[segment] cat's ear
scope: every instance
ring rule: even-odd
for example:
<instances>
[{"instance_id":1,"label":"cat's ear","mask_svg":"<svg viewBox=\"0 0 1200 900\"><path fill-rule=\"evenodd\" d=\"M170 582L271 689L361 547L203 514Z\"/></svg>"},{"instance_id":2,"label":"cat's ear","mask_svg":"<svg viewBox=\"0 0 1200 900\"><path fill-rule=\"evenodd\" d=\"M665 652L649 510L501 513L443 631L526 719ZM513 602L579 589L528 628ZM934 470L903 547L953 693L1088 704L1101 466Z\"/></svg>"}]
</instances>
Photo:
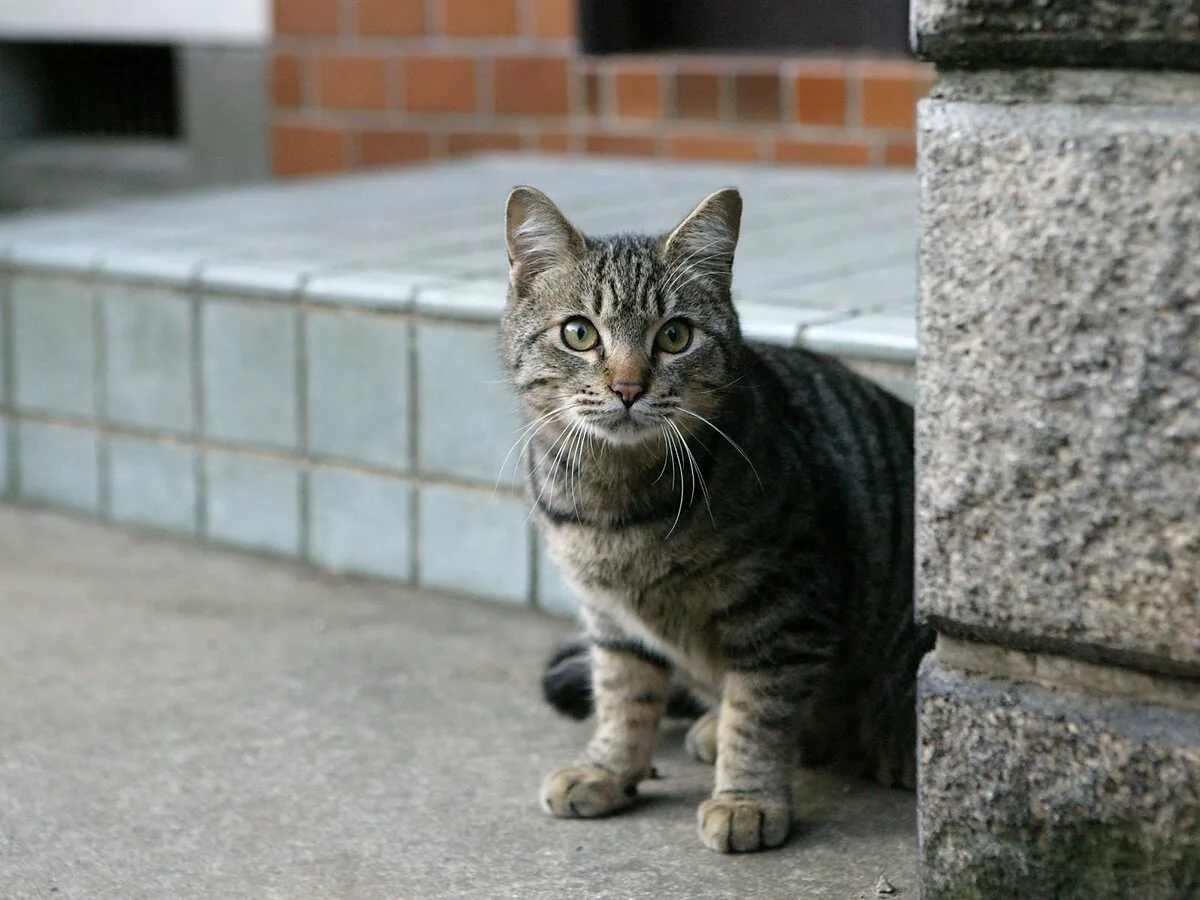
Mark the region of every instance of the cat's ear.
<instances>
[{"instance_id":1,"label":"cat's ear","mask_svg":"<svg viewBox=\"0 0 1200 900\"><path fill-rule=\"evenodd\" d=\"M696 277L708 277L718 280L727 288L731 282L733 261L740 230L740 223L743 205L740 194L736 188L725 188L712 193L699 204L687 218L662 240L662 251L668 262L676 269L691 269Z\"/></svg>"},{"instance_id":2,"label":"cat's ear","mask_svg":"<svg viewBox=\"0 0 1200 900\"><path fill-rule=\"evenodd\" d=\"M569 222L547 195L531 187L519 186L510 193L506 207L506 238L511 281L515 288L526 285L534 278L551 267L577 259L585 250L585 239Z\"/></svg>"}]
</instances>

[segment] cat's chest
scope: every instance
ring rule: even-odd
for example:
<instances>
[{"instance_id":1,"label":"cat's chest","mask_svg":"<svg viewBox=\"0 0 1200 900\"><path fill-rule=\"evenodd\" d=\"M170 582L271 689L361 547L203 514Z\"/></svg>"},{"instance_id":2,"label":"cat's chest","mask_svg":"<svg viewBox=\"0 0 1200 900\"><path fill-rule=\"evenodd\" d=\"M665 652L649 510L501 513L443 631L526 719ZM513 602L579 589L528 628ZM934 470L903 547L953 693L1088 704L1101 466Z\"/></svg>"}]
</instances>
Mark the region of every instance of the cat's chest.
<instances>
[{"instance_id":1,"label":"cat's chest","mask_svg":"<svg viewBox=\"0 0 1200 900\"><path fill-rule=\"evenodd\" d=\"M721 585L710 579L698 577L701 566L695 555L701 549L689 546L685 539L674 541L641 529L610 531L575 527L546 529L545 534L550 551L568 581L587 605L600 609L626 628L690 669L710 672L715 668L710 631L711 611L723 601Z\"/></svg>"}]
</instances>

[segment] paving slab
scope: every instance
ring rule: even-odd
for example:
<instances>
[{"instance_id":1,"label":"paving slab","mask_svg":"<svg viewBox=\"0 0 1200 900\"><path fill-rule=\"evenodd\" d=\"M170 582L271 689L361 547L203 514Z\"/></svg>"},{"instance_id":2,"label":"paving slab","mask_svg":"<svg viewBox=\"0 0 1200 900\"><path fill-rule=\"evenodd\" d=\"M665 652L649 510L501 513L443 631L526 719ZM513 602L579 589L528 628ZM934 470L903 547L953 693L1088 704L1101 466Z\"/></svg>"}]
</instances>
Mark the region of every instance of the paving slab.
<instances>
[{"instance_id":1,"label":"paving slab","mask_svg":"<svg viewBox=\"0 0 1200 900\"><path fill-rule=\"evenodd\" d=\"M682 757L680 730L669 732L657 762L663 778L646 786L642 803L630 813L602 821L564 823L541 814L534 799L541 775L579 750L588 729L555 717L538 699L541 660L569 625L536 614L369 582L337 579L294 565L126 533L41 512L3 508L0 522L0 897L111 900L214 898L522 898L873 898L881 874L905 897L916 897L914 796L883 790L827 772L805 772L798 781L799 833L782 851L726 858L702 848L694 832L694 806L706 794L711 770Z\"/></svg>"}]
</instances>

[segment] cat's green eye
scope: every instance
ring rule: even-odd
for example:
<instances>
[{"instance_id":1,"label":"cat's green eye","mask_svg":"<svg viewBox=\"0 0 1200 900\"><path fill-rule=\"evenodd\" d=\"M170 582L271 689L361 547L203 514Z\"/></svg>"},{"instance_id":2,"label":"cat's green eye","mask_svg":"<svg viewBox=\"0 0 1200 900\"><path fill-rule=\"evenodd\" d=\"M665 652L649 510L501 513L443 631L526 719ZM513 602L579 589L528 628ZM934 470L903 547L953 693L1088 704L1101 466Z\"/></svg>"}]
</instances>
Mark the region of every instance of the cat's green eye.
<instances>
[{"instance_id":1,"label":"cat's green eye","mask_svg":"<svg viewBox=\"0 0 1200 900\"><path fill-rule=\"evenodd\" d=\"M575 317L564 323L561 330L562 340L567 347L573 350L581 352L588 351L595 348L599 342L599 336L595 327L590 321L581 317Z\"/></svg>"},{"instance_id":2,"label":"cat's green eye","mask_svg":"<svg viewBox=\"0 0 1200 900\"><path fill-rule=\"evenodd\" d=\"M692 337L692 331L688 323L680 319L674 319L664 324L659 330L655 338L655 345L658 349L670 353L679 353L685 350L690 345Z\"/></svg>"}]
</instances>

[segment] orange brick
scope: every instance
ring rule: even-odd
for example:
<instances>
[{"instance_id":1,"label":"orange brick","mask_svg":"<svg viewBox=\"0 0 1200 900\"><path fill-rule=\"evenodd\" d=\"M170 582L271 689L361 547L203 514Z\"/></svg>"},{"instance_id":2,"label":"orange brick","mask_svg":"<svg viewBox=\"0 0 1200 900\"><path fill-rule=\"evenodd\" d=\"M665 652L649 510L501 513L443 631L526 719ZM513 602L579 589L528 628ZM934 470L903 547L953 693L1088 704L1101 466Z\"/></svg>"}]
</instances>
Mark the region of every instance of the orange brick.
<instances>
[{"instance_id":1,"label":"orange brick","mask_svg":"<svg viewBox=\"0 0 1200 900\"><path fill-rule=\"evenodd\" d=\"M444 33L452 36L475 37L512 35L517 33L517 0L442 0L444 13Z\"/></svg>"},{"instance_id":2,"label":"orange brick","mask_svg":"<svg viewBox=\"0 0 1200 900\"><path fill-rule=\"evenodd\" d=\"M674 111L676 118L717 119L720 111L720 77L714 72L687 72L681 71L676 74L674 81L675 96Z\"/></svg>"},{"instance_id":3,"label":"orange brick","mask_svg":"<svg viewBox=\"0 0 1200 900\"><path fill-rule=\"evenodd\" d=\"M476 80L474 60L468 57L453 57L410 55L403 60L404 106L410 110L426 112L469 112L474 110L476 105Z\"/></svg>"},{"instance_id":4,"label":"orange brick","mask_svg":"<svg viewBox=\"0 0 1200 900\"><path fill-rule=\"evenodd\" d=\"M909 168L915 168L917 161L917 148L915 142L907 141L890 142L886 145L884 153L885 163L888 167Z\"/></svg>"},{"instance_id":5,"label":"orange brick","mask_svg":"<svg viewBox=\"0 0 1200 900\"><path fill-rule=\"evenodd\" d=\"M796 120L801 123L837 126L843 126L846 121L846 104L847 94L845 66L838 61L825 64L818 63L803 65L795 70L793 88Z\"/></svg>"},{"instance_id":6,"label":"orange brick","mask_svg":"<svg viewBox=\"0 0 1200 900\"><path fill-rule=\"evenodd\" d=\"M868 63L863 66L860 73L861 93L861 121L864 126L873 127L915 129L919 70L916 66L900 63Z\"/></svg>"},{"instance_id":7,"label":"orange brick","mask_svg":"<svg viewBox=\"0 0 1200 900\"><path fill-rule=\"evenodd\" d=\"M451 132L448 137L448 152L452 155L491 151L512 151L521 149L521 136L515 132L499 131L489 131L487 132Z\"/></svg>"},{"instance_id":8,"label":"orange brick","mask_svg":"<svg viewBox=\"0 0 1200 900\"><path fill-rule=\"evenodd\" d=\"M568 132L556 131L543 131L538 135L537 146L539 151L545 153L568 153L571 149L571 136Z\"/></svg>"},{"instance_id":9,"label":"orange brick","mask_svg":"<svg viewBox=\"0 0 1200 900\"><path fill-rule=\"evenodd\" d=\"M758 160L758 148L754 139L742 136L726 135L674 135L667 140L667 153L671 158L686 160L708 160L753 161Z\"/></svg>"},{"instance_id":10,"label":"orange brick","mask_svg":"<svg viewBox=\"0 0 1200 900\"><path fill-rule=\"evenodd\" d=\"M655 142L652 137L641 135L597 134L589 134L586 139L585 149L588 153L630 156L654 156L656 152Z\"/></svg>"},{"instance_id":11,"label":"orange brick","mask_svg":"<svg viewBox=\"0 0 1200 900\"><path fill-rule=\"evenodd\" d=\"M273 0L275 33L285 35L335 35L338 31L338 0Z\"/></svg>"},{"instance_id":12,"label":"orange brick","mask_svg":"<svg viewBox=\"0 0 1200 900\"><path fill-rule=\"evenodd\" d=\"M318 126L278 124L272 128L273 171L277 176L286 177L331 173L345 169L347 162L347 134L338 129Z\"/></svg>"},{"instance_id":13,"label":"orange brick","mask_svg":"<svg viewBox=\"0 0 1200 900\"><path fill-rule=\"evenodd\" d=\"M774 157L776 162L803 165L826 166L867 166L870 160L870 147L867 143L853 141L841 142L826 142L777 139L774 145Z\"/></svg>"},{"instance_id":14,"label":"orange brick","mask_svg":"<svg viewBox=\"0 0 1200 900\"><path fill-rule=\"evenodd\" d=\"M567 39L576 37L578 24L576 0L532 0L532 33L535 37L546 38L562 38Z\"/></svg>"},{"instance_id":15,"label":"orange brick","mask_svg":"<svg viewBox=\"0 0 1200 900\"><path fill-rule=\"evenodd\" d=\"M777 122L780 118L780 96L781 88L779 76L775 73L740 73L735 76L734 87L736 106L736 116L739 120L763 122Z\"/></svg>"},{"instance_id":16,"label":"orange brick","mask_svg":"<svg viewBox=\"0 0 1200 900\"><path fill-rule=\"evenodd\" d=\"M273 59L272 78L272 94L275 104L282 107L294 107L303 104L303 61L299 56L288 54L279 54Z\"/></svg>"},{"instance_id":17,"label":"orange brick","mask_svg":"<svg viewBox=\"0 0 1200 900\"><path fill-rule=\"evenodd\" d=\"M565 115L568 111L568 65L565 57L501 57L494 60L494 108L497 113L533 115Z\"/></svg>"},{"instance_id":18,"label":"orange brick","mask_svg":"<svg viewBox=\"0 0 1200 900\"><path fill-rule=\"evenodd\" d=\"M360 35L371 36L410 36L423 34L425 30L425 0L357 0L355 7L357 19L357 30Z\"/></svg>"},{"instance_id":19,"label":"orange brick","mask_svg":"<svg viewBox=\"0 0 1200 900\"><path fill-rule=\"evenodd\" d=\"M635 118L660 118L663 112L661 80L658 66L651 64L626 64L615 65L610 76L613 80L613 93L617 115Z\"/></svg>"},{"instance_id":20,"label":"orange brick","mask_svg":"<svg viewBox=\"0 0 1200 900\"><path fill-rule=\"evenodd\" d=\"M364 131L360 137L360 159L364 167L400 165L426 160L431 154L429 134L423 131L401 130Z\"/></svg>"},{"instance_id":21,"label":"orange brick","mask_svg":"<svg viewBox=\"0 0 1200 900\"><path fill-rule=\"evenodd\" d=\"M387 80L386 65L382 59L366 57L332 56L320 59L318 63L319 100L322 106L345 109L382 109L387 107Z\"/></svg>"}]
</instances>

